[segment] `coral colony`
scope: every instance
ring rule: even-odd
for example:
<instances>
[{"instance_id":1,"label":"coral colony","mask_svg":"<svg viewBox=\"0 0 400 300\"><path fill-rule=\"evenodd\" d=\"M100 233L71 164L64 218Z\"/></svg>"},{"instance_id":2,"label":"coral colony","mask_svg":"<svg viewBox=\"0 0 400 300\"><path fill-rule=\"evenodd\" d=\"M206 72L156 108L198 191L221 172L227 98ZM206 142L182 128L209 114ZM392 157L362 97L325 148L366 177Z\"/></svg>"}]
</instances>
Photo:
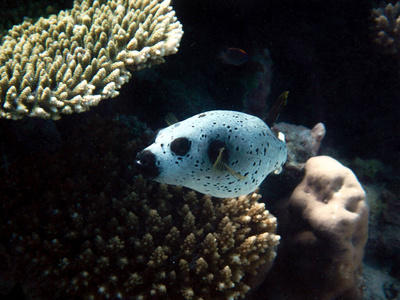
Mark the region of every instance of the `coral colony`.
<instances>
[{"instance_id":1,"label":"coral colony","mask_svg":"<svg viewBox=\"0 0 400 300\"><path fill-rule=\"evenodd\" d=\"M0 118L19 119L25 116L59 119L61 115L87 111L92 106L96 105L103 99L117 96L121 86L129 80L131 71L139 70L164 61L163 57L177 52L183 32L181 24L177 20L175 13L169 5L170 1L144 0L135 1L121 0L105 1L75 0L73 9L62 11L57 15L51 15L48 19L40 18L34 25L27 21L12 28L0 47Z\"/></svg>"}]
</instances>

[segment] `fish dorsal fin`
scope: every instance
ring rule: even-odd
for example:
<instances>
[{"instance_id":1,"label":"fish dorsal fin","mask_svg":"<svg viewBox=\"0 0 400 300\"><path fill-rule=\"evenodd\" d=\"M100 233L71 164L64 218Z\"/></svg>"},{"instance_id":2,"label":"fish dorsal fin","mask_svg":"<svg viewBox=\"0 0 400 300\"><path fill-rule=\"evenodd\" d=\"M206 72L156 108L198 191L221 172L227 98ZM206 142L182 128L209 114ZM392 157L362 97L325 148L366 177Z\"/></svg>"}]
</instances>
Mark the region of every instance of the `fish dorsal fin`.
<instances>
[{"instance_id":1,"label":"fish dorsal fin","mask_svg":"<svg viewBox=\"0 0 400 300\"><path fill-rule=\"evenodd\" d=\"M167 113L166 118L165 116L165 120L168 126L170 126L179 122L179 121L176 116L172 113Z\"/></svg>"},{"instance_id":2,"label":"fish dorsal fin","mask_svg":"<svg viewBox=\"0 0 400 300\"><path fill-rule=\"evenodd\" d=\"M270 108L268 113L264 120L266 124L270 127L273 127L278 117L284 106L286 106L288 97L289 91L285 91L280 95L271 108Z\"/></svg>"},{"instance_id":3,"label":"fish dorsal fin","mask_svg":"<svg viewBox=\"0 0 400 300\"><path fill-rule=\"evenodd\" d=\"M213 168L220 171L227 172L237 179L240 180L244 180L246 177L242 175L235 171L227 165L227 163L223 161L222 156L223 158L223 152L225 149L226 148L222 147L219 149L219 153L213 165Z\"/></svg>"}]
</instances>

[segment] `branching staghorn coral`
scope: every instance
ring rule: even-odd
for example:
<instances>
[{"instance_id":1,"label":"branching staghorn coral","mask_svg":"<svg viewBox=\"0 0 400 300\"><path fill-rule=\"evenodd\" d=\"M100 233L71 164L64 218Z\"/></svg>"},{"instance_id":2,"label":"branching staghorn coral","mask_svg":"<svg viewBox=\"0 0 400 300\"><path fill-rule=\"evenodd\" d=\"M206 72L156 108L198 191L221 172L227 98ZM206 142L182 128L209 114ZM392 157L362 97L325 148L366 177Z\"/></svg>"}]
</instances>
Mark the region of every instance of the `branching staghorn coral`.
<instances>
[{"instance_id":1,"label":"branching staghorn coral","mask_svg":"<svg viewBox=\"0 0 400 300\"><path fill-rule=\"evenodd\" d=\"M30 157L11 163L8 174L1 177L0 192L3 208L0 212L0 287L20 285L28 297L35 299L81 298L85 299L235 299L249 291L250 280L259 269L272 264L279 239L275 234L276 220L257 199L261 197L257 194L230 199L214 199L183 188L150 183L139 176L133 180L132 176L135 172L133 162L137 150L143 147L141 140L130 141L128 130L118 122L109 122L98 118L84 126L77 126L74 133L55 154L36 153L34 159Z\"/></svg>"},{"instance_id":2,"label":"branching staghorn coral","mask_svg":"<svg viewBox=\"0 0 400 300\"><path fill-rule=\"evenodd\" d=\"M384 49L385 53L399 57L400 49L400 3L398 2L393 5L392 3L386 4L386 6L377 8L372 10L372 15L374 22L372 29L374 33L374 42L380 45Z\"/></svg>"},{"instance_id":3,"label":"branching staghorn coral","mask_svg":"<svg viewBox=\"0 0 400 300\"><path fill-rule=\"evenodd\" d=\"M100 100L118 95L118 90L131 76L130 72L164 62L163 57L177 52L178 46L183 33L181 24L177 20L168 0L75 0L73 9L46 18L40 18L34 25L26 21L19 25L14 26L4 38L0 50L0 118L19 119L25 116L59 119L61 115L87 111L90 107L98 104Z\"/></svg>"}]
</instances>

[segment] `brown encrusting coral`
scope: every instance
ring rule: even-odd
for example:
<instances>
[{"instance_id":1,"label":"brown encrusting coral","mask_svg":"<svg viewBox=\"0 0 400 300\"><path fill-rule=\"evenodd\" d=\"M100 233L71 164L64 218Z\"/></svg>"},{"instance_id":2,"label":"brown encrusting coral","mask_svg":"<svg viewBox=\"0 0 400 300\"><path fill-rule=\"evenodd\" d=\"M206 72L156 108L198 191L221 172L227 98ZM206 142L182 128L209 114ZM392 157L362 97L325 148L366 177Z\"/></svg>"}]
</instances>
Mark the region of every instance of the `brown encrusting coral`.
<instances>
[{"instance_id":1,"label":"brown encrusting coral","mask_svg":"<svg viewBox=\"0 0 400 300\"><path fill-rule=\"evenodd\" d=\"M35 299L59 299L63 298L100 299L235 299L249 291L248 284L259 268L272 263L279 237L275 235L276 220L258 200L260 196L256 194L230 199L216 199L182 188L147 182L140 176L132 177L135 173L132 163L137 149L141 148L140 140L129 141L129 132L119 123L109 122L96 119L75 132L55 154L35 154L35 158L16 161L9 166L9 173L2 176L0 185L2 209L0 213L0 269L1 287L20 285L28 297Z\"/></svg>"}]
</instances>

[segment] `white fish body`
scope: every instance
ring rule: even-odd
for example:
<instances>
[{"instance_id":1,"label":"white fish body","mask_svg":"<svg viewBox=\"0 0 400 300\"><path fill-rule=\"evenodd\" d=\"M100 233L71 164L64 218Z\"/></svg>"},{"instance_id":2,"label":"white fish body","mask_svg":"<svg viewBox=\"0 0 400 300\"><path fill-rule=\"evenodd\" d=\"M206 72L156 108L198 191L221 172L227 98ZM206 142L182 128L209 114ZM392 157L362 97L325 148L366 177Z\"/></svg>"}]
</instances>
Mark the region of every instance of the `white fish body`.
<instances>
[{"instance_id":1,"label":"white fish body","mask_svg":"<svg viewBox=\"0 0 400 300\"><path fill-rule=\"evenodd\" d=\"M280 170L287 157L287 151L285 142L277 137L265 123L264 121L254 116L234 111L216 110L202 113L172 125L160 131L157 136L154 143L139 153L137 157L137 163L143 167L144 173L154 181L175 185L181 185L211 196L224 198L229 197L235 197L253 192L271 172ZM215 162L219 153L223 153L225 163L230 168L230 172L215 167Z\"/></svg>"}]
</instances>

